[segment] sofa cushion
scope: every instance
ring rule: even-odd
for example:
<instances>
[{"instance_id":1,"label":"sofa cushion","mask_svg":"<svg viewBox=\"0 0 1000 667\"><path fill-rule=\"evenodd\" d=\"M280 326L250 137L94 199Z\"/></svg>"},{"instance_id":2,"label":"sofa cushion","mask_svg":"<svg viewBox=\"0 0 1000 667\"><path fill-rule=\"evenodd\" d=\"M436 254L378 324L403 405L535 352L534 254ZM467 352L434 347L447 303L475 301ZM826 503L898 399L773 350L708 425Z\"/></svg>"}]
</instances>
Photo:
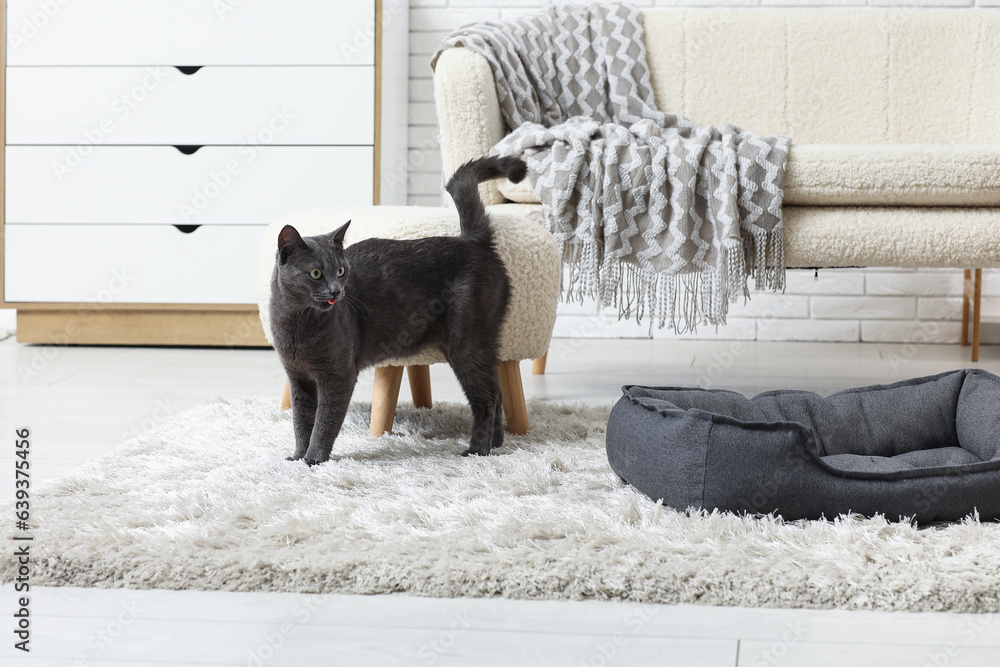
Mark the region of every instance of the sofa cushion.
<instances>
[{"instance_id":1,"label":"sofa cushion","mask_svg":"<svg viewBox=\"0 0 1000 667\"><path fill-rule=\"evenodd\" d=\"M785 206L783 216L786 266L790 268L857 267L939 268L969 267L1000 268L1000 207L838 206ZM507 210L540 221L542 216L542 205L510 203L491 207L496 210Z\"/></svg>"},{"instance_id":2,"label":"sofa cushion","mask_svg":"<svg viewBox=\"0 0 1000 667\"><path fill-rule=\"evenodd\" d=\"M892 8L650 8L642 11L652 84L658 108L682 115L699 124L721 126L729 122L761 134L786 134L799 144L1000 144L1000 12L992 10L965 11L913 10L919 3L910 3L910 11Z\"/></svg>"},{"instance_id":3,"label":"sofa cushion","mask_svg":"<svg viewBox=\"0 0 1000 667\"><path fill-rule=\"evenodd\" d=\"M851 144L793 144L785 184L785 203L792 205L876 205L951 206L1000 206L1000 145L894 144L855 145Z\"/></svg>"},{"instance_id":4,"label":"sofa cushion","mask_svg":"<svg viewBox=\"0 0 1000 667\"><path fill-rule=\"evenodd\" d=\"M787 167L784 200L786 205L837 206L857 205L938 206L1000 206L1000 145L858 144L792 144ZM527 180L515 185L503 179L499 184L500 192L513 202L539 203Z\"/></svg>"}]
</instances>

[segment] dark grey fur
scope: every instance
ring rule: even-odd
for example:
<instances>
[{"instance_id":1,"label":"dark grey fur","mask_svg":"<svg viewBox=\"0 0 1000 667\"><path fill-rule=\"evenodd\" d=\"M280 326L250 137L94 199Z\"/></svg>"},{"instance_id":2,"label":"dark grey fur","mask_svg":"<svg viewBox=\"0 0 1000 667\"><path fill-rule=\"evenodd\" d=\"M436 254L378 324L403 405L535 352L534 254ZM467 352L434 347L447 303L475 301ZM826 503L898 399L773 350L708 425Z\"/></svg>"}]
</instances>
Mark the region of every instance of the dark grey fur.
<instances>
[{"instance_id":1,"label":"dark grey fur","mask_svg":"<svg viewBox=\"0 0 1000 667\"><path fill-rule=\"evenodd\" d=\"M434 237L416 240L367 239L344 248L343 240L350 221L330 234L304 238L290 225L280 232L271 289L270 312L273 342L290 380L296 446L290 460L304 459L309 466L327 461L346 414L359 372L386 359L407 356L429 347L441 350L452 366L473 411L474 423L470 447L464 454L486 455L503 443L502 401L498 374L500 334L508 306L511 285L505 266L496 250L491 225L477 189L481 181L504 176L518 183L526 174L526 164L519 159L491 157L472 161L459 168L446 186L458 209L462 233L456 237ZM309 274L317 269L322 273L316 280Z\"/></svg>"}]
</instances>

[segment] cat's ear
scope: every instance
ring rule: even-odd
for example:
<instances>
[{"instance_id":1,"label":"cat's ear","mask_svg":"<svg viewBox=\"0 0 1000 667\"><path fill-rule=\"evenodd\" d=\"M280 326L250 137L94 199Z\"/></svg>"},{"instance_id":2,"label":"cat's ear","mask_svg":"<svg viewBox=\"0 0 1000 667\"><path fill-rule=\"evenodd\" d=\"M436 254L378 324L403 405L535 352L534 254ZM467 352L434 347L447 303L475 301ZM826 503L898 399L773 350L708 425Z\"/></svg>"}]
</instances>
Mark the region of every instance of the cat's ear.
<instances>
[{"instance_id":1,"label":"cat's ear","mask_svg":"<svg viewBox=\"0 0 1000 667\"><path fill-rule=\"evenodd\" d=\"M339 228L332 233L332 237L335 243L343 245L344 240L346 232L348 228L351 223L351 219L349 221Z\"/></svg>"},{"instance_id":2,"label":"cat's ear","mask_svg":"<svg viewBox=\"0 0 1000 667\"><path fill-rule=\"evenodd\" d=\"M286 225L279 234L278 239L278 245L279 255L283 264L296 247L305 247L303 239L296 229L290 225Z\"/></svg>"}]
</instances>

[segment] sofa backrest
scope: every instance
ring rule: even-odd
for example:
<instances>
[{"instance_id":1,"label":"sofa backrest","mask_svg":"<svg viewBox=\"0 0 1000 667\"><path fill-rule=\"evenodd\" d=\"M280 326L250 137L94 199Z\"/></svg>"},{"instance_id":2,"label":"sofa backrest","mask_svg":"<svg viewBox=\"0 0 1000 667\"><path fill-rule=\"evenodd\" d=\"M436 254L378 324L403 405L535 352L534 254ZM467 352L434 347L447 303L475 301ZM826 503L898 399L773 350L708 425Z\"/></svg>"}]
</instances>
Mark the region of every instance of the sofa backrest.
<instances>
[{"instance_id":1,"label":"sofa backrest","mask_svg":"<svg viewBox=\"0 0 1000 667\"><path fill-rule=\"evenodd\" d=\"M786 133L797 144L1000 144L1000 10L932 10L901 6L887 9L852 8L766 9L646 9L643 16L652 82L658 107L704 124L734 123L757 133ZM444 174L448 176L463 162L486 154L505 133L490 67L480 55L461 48L447 50L439 59L434 80ZM506 201L492 181L479 186L487 204Z\"/></svg>"},{"instance_id":2,"label":"sofa backrest","mask_svg":"<svg viewBox=\"0 0 1000 667\"><path fill-rule=\"evenodd\" d=\"M788 133L796 143L939 143L1000 144L1000 10L931 10L902 7L886 9L648 9L642 15L654 91L658 107L704 124L734 123L757 133Z\"/></svg>"}]
</instances>

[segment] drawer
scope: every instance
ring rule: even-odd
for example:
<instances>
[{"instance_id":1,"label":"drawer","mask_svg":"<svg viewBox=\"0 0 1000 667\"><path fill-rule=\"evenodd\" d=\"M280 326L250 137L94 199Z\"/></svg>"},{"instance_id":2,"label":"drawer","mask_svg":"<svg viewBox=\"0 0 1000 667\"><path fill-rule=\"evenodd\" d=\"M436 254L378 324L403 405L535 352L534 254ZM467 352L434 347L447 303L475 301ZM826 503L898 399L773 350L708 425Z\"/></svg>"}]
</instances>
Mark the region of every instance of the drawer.
<instances>
[{"instance_id":1,"label":"drawer","mask_svg":"<svg viewBox=\"0 0 1000 667\"><path fill-rule=\"evenodd\" d=\"M257 302L257 259L264 226L202 226L190 234L168 225L30 225L7 223L5 227L4 252L5 302L79 303L223 303L252 304Z\"/></svg>"},{"instance_id":2,"label":"drawer","mask_svg":"<svg viewBox=\"0 0 1000 667\"><path fill-rule=\"evenodd\" d=\"M91 0L70 2L66 0L7 0L7 56L9 65L248 65L271 64L303 65L374 64L374 1L327 0ZM404 3L390 0L385 7L398 6L400 10L387 12L389 20L399 19Z\"/></svg>"},{"instance_id":3,"label":"drawer","mask_svg":"<svg viewBox=\"0 0 1000 667\"><path fill-rule=\"evenodd\" d=\"M6 219L11 223L226 224L265 224L292 211L334 205L367 205L373 202L373 148L350 146L205 146L188 155L171 146L29 146L6 147Z\"/></svg>"},{"instance_id":4,"label":"drawer","mask_svg":"<svg viewBox=\"0 0 1000 667\"><path fill-rule=\"evenodd\" d=\"M6 71L7 107L6 144L185 144L372 145L374 141L374 68L370 66L351 67L205 67L187 75L173 67L9 67Z\"/></svg>"}]
</instances>

